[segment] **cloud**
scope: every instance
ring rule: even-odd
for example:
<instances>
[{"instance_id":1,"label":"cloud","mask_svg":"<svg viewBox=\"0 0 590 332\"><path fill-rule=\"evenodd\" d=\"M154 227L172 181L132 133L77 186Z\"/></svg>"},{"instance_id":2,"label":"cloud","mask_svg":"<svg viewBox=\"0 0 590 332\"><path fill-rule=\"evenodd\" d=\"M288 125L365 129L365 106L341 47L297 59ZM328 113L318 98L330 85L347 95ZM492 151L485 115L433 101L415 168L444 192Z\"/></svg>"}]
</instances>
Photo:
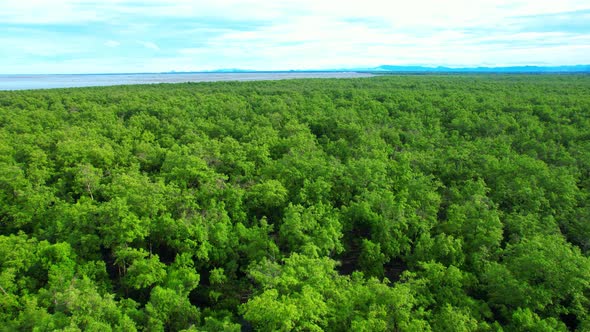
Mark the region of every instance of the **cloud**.
<instances>
[{"instance_id":1,"label":"cloud","mask_svg":"<svg viewBox=\"0 0 590 332\"><path fill-rule=\"evenodd\" d=\"M590 9L584 10L569 12L560 12L541 15L525 16L511 18L512 25L519 27L520 30L542 32L561 32L590 34Z\"/></svg>"},{"instance_id":2,"label":"cloud","mask_svg":"<svg viewBox=\"0 0 590 332\"><path fill-rule=\"evenodd\" d=\"M105 0L101 1L69 0L34 0L5 3L0 13L0 35L2 61L0 73L28 72L34 70L53 72L95 72L103 70L128 72L133 71L205 70L220 68L241 68L275 70L368 66L386 64L460 65L561 64L588 63L590 39L590 6L586 0L540 0L533 2L521 0L448 0L443 2L432 0L397 1L365 0L361 2L304 0L292 1L218 0L214 2L202 0Z\"/></svg>"},{"instance_id":3,"label":"cloud","mask_svg":"<svg viewBox=\"0 0 590 332\"><path fill-rule=\"evenodd\" d=\"M108 47L112 48L120 46L120 42L118 42L113 40L109 40L105 42L104 45Z\"/></svg>"},{"instance_id":4,"label":"cloud","mask_svg":"<svg viewBox=\"0 0 590 332\"><path fill-rule=\"evenodd\" d=\"M146 48L157 51L161 50L160 49L158 45L157 45L153 42L139 41L138 43L145 47Z\"/></svg>"}]
</instances>

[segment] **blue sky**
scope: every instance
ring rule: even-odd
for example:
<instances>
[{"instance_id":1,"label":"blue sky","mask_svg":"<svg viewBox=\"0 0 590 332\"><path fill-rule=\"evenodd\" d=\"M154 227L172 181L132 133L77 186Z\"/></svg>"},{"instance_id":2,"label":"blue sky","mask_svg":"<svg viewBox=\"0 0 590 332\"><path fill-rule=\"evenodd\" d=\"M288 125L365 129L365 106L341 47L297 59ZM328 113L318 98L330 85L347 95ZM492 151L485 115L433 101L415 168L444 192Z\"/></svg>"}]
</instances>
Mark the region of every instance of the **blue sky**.
<instances>
[{"instance_id":1,"label":"blue sky","mask_svg":"<svg viewBox=\"0 0 590 332\"><path fill-rule=\"evenodd\" d=\"M234 68L262 70L317 69L366 67L382 65L473 66L545 65L590 64L590 2L577 0L491 0L333 1L311 0L289 1L182 0L170 1L107 0L83 1L20 0L0 2L0 74L149 72L176 71L195 71Z\"/></svg>"}]
</instances>

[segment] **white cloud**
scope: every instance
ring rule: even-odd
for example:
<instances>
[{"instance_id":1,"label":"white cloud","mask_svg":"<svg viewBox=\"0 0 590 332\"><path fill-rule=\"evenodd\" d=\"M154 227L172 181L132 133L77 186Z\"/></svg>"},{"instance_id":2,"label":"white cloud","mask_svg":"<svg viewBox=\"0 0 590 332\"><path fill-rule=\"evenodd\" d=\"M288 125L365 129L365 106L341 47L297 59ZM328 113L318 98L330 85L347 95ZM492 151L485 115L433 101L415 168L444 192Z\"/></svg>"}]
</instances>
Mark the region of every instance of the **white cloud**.
<instances>
[{"instance_id":1,"label":"white cloud","mask_svg":"<svg viewBox=\"0 0 590 332\"><path fill-rule=\"evenodd\" d=\"M146 48L153 50L158 51L160 50L159 46L153 42L139 41L138 43L145 47Z\"/></svg>"},{"instance_id":2,"label":"white cloud","mask_svg":"<svg viewBox=\"0 0 590 332\"><path fill-rule=\"evenodd\" d=\"M588 63L589 33L519 30L518 16L529 16L589 9L588 0L475 0L424 0L402 1L368 0L356 1L314 0L282 1L258 0L146 0L142 1L116 0L89 1L81 0L28 0L24 1L4 1L0 6L0 22L3 62L0 66L0 73L29 70L31 63L39 64L39 70L54 72L99 71L104 69L126 71L204 70L219 68L277 69L306 69L367 66L386 64L465 65L530 63L563 64ZM45 62L34 57L69 57L79 60L55 60ZM125 55L117 54L107 48L125 49ZM19 25L26 26L26 31L9 31ZM61 30L53 29L53 25L60 25ZM27 61L30 65L18 65Z\"/></svg>"},{"instance_id":3,"label":"white cloud","mask_svg":"<svg viewBox=\"0 0 590 332\"><path fill-rule=\"evenodd\" d=\"M109 40L105 42L104 45L108 47L112 48L120 46L121 43L117 41L111 40Z\"/></svg>"},{"instance_id":4,"label":"white cloud","mask_svg":"<svg viewBox=\"0 0 590 332\"><path fill-rule=\"evenodd\" d=\"M533 2L526 0L449 0L445 1L431 0L398 1L376 0L353 1L323 0L274 1L266 0L218 0L213 2L209 0L146 0L141 2L135 1L113 0L92 1L84 0L29 0L25 1L5 1L0 12L0 22L41 23L63 23L97 21L105 21L114 17L137 16L162 17L209 17L258 20L263 19L280 21L299 16L353 17L379 18L394 21L398 24L425 24L429 26L442 23L461 24L467 22L479 23L507 16L530 15L586 9L590 6L586 0L538 0Z\"/></svg>"},{"instance_id":5,"label":"white cloud","mask_svg":"<svg viewBox=\"0 0 590 332\"><path fill-rule=\"evenodd\" d=\"M103 13L99 13L91 6L87 6L83 5L83 1L72 1L27 0L28 1L4 1L0 6L0 23L14 23L37 24L71 23L84 22L94 22L100 20Z\"/></svg>"}]
</instances>

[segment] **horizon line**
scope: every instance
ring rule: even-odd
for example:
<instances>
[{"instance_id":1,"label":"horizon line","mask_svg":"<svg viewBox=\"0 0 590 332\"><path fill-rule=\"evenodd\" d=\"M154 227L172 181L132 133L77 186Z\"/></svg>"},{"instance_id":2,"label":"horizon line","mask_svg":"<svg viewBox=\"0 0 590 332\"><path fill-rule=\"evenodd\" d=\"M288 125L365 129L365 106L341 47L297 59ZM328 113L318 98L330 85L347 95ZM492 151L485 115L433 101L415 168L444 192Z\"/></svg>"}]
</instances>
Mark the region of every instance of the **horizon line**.
<instances>
[{"instance_id":1,"label":"horizon line","mask_svg":"<svg viewBox=\"0 0 590 332\"><path fill-rule=\"evenodd\" d=\"M208 70L180 71L175 70L165 71L127 72L97 72L75 73L16 73L8 74L0 73L0 76L26 76L91 75L114 75L169 74L213 74L268 73L295 73L299 72L303 73L316 72L314 73L331 72L403 72L407 73L416 72L461 72L465 73L472 69L475 72L484 70L488 73L493 73L495 69L499 71L513 69L527 69L525 68L537 69L543 72L550 73L549 69L574 69L578 67L588 67L580 72L586 72L590 71L590 64L560 65L538 65L522 64L524 65L490 66L456 66L434 65L381 65L373 67L314 69L259 70L253 69L242 69L238 68L224 69L224 68ZM570 71L566 70L560 72L570 72L574 73L577 71ZM388 67L393 69L384 69L384 67ZM552 71L558 73L559 71Z\"/></svg>"}]
</instances>

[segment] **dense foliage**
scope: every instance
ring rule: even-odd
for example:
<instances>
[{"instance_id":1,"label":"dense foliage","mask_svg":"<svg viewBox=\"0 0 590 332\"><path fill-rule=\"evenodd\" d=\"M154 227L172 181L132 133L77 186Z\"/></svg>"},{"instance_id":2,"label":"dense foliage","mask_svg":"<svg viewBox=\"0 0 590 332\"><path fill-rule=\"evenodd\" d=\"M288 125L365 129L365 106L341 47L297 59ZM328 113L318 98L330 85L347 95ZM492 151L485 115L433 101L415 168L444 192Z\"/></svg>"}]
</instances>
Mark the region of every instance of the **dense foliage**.
<instances>
[{"instance_id":1,"label":"dense foliage","mask_svg":"<svg viewBox=\"0 0 590 332\"><path fill-rule=\"evenodd\" d=\"M0 326L8 330L177 331L297 330L302 331L590 331L590 76L380 76L364 79L130 86L13 92L0 92Z\"/></svg>"}]
</instances>

